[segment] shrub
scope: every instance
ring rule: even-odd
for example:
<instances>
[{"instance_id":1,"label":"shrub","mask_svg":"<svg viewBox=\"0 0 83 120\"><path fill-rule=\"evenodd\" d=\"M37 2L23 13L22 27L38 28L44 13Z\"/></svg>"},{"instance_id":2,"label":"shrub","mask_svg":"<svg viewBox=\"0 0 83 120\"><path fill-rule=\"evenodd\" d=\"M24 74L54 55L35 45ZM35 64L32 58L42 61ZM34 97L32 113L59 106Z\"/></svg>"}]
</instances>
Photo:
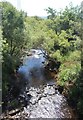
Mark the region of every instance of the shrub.
<instances>
[{"instance_id":1,"label":"shrub","mask_svg":"<svg viewBox=\"0 0 83 120\"><path fill-rule=\"evenodd\" d=\"M59 77L59 82L61 85L65 85L66 83L64 82L67 82L71 80L71 81L75 81L77 78L77 77L79 74L81 66L80 63L74 64L73 64L69 62L69 63L62 64L60 68Z\"/></svg>"}]
</instances>

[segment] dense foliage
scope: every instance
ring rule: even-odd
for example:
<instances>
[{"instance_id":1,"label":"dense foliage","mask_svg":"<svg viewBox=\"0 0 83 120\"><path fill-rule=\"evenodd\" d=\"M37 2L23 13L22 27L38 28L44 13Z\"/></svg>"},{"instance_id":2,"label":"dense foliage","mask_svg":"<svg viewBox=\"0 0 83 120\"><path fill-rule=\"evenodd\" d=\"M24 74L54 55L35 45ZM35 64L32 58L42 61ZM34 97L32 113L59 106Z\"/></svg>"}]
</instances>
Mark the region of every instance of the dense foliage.
<instances>
[{"instance_id":1,"label":"dense foliage","mask_svg":"<svg viewBox=\"0 0 83 120\"><path fill-rule=\"evenodd\" d=\"M2 40L3 38L2 46L3 50L2 51L3 56L2 73L2 86L3 92L2 96L4 104L5 102L6 104L8 100L9 102L9 97L7 100L7 93L8 95L10 90L11 92L11 88L13 93L14 91L14 94L15 98L19 92L19 87L18 89L19 83L17 86L17 81L18 83L16 76L16 70L20 63L20 57L22 56L23 52L23 48L26 44L26 42L24 38L24 20L25 16L24 12L20 11L22 12L17 11L16 8L15 8L9 3L5 2L1 2L0 5L1 9L3 6L2 22L2 26L0 30L3 30L2 31ZM0 32L1 34L1 31Z\"/></svg>"},{"instance_id":2,"label":"dense foliage","mask_svg":"<svg viewBox=\"0 0 83 120\"><path fill-rule=\"evenodd\" d=\"M71 4L63 10L62 10L58 12L50 7L46 9L48 15L47 19L44 19L36 16L32 17L26 16L26 13L25 13L21 11L17 11L10 3L6 2L0 2L0 7L3 6L2 28L1 30L0 28L0 34L1 36L1 31L3 31L2 35L3 35L3 84L3 97L4 99L8 91L10 85L11 85L15 82L16 78L15 76L15 72L20 63L20 57L23 55L24 51L28 51L32 48L42 48L48 52L49 56L60 61L62 63L61 64L58 76L57 84L64 86L72 84L72 90L69 86L68 92L69 96L69 99L73 100L73 102L77 101L75 106L77 110L79 110L81 115L83 115L83 111L82 107L83 103L82 101L83 95L80 96L80 93L79 96L79 100L77 96L78 95L78 91L80 91L79 83L81 82L80 72L81 68L81 61L80 55L81 57L81 50L80 52L81 47L80 42L81 44L81 30L80 13L80 6L73 7L73 5ZM2 44L1 42L2 40L0 40L0 44Z\"/></svg>"}]
</instances>

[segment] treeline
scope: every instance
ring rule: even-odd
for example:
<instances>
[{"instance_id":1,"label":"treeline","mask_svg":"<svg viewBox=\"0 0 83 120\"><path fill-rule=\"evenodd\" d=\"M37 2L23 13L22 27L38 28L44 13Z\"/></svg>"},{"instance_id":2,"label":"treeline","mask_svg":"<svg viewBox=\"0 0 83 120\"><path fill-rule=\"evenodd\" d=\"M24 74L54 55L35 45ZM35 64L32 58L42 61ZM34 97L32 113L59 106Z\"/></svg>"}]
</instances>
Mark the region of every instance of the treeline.
<instances>
[{"instance_id":1,"label":"treeline","mask_svg":"<svg viewBox=\"0 0 83 120\"><path fill-rule=\"evenodd\" d=\"M16 10L10 3L6 2L1 2L0 5L1 9L3 6L2 25L0 29L0 37L2 37L0 43L3 47L2 53L3 55L3 87L2 85L3 91L3 102L4 100L6 95L11 86L16 86L15 81L19 81L20 82L15 75L16 72L20 64L20 59L26 51L30 50L32 48L42 48L48 52L49 56L60 61L61 65L59 71L57 82L58 85L64 86L65 90L64 95L67 96L69 101L72 101L73 105L78 112L79 112L80 116L83 116L83 100L82 102L83 96L83 89L80 85L82 78L80 74L81 70L81 42L81 18L80 20L81 14L81 7L79 6L74 7L71 2L71 4L67 7L63 10L59 11L59 12L49 7L46 10L48 14L47 19L44 19L37 16L31 17L27 16L26 12ZM17 87L18 89L18 84Z\"/></svg>"}]
</instances>

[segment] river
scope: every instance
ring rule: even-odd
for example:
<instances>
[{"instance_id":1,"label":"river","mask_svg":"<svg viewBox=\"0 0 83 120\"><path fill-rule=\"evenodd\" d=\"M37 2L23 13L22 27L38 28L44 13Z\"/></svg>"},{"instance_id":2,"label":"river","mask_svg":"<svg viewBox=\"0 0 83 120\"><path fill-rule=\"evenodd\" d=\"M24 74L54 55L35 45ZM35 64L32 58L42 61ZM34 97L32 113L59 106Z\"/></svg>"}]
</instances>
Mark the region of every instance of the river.
<instances>
[{"instance_id":1,"label":"river","mask_svg":"<svg viewBox=\"0 0 83 120\"><path fill-rule=\"evenodd\" d=\"M44 51L32 49L30 53L32 54L30 56L26 56L23 60L23 65L21 66L20 67L18 71L22 76L23 74L23 80L25 80L27 84L26 87L25 91L22 92L23 96L25 93L25 98L27 102L26 101L26 105L23 110L22 113L25 113L26 117L29 118L62 118L71 118L76 119L74 114L72 110L68 105L66 98L61 94L59 92L57 88L57 86L55 80L51 75L49 71L46 71L45 66L46 59L44 55L45 55L45 53Z\"/></svg>"},{"instance_id":2,"label":"river","mask_svg":"<svg viewBox=\"0 0 83 120\"><path fill-rule=\"evenodd\" d=\"M55 81L51 79L50 72L49 71L45 69L45 62L47 62L47 59L45 57L45 52L42 50L38 50L32 49L29 54L31 55L29 56L25 56L23 60L23 65L19 67L18 72L19 74L23 76L23 80L25 80L28 84L28 86L33 87L31 86L35 87L47 84L49 82L53 82Z\"/></svg>"},{"instance_id":3,"label":"river","mask_svg":"<svg viewBox=\"0 0 83 120\"><path fill-rule=\"evenodd\" d=\"M19 96L20 96L20 100L22 100L24 101L24 105L22 110L13 116L13 118L19 118L17 119L23 118L21 119L34 118L59 118L60 120L64 118L65 119L70 118L76 120L75 114L74 114L72 109L69 106L66 99L63 95L59 93L56 83L56 80L51 76L51 72L50 71L45 69L45 65L48 60L46 59L45 54L46 54L45 51L41 50L32 49L29 54L30 55L26 55L23 59L23 64L19 67L18 72L22 78L22 79L26 84L26 85L22 91Z\"/></svg>"}]
</instances>

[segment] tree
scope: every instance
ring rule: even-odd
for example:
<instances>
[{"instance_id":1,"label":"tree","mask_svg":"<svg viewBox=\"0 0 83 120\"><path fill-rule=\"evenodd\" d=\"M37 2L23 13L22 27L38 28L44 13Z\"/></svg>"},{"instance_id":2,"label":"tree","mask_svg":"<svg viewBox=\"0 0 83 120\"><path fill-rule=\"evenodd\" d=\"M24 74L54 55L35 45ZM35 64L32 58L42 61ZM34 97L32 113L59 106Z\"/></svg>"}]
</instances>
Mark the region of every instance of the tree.
<instances>
[{"instance_id":1,"label":"tree","mask_svg":"<svg viewBox=\"0 0 83 120\"><path fill-rule=\"evenodd\" d=\"M9 51L8 51L11 56L14 54L14 56L20 54L18 53L22 50L22 46L23 47L25 43L24 38L24 15L23 13L16 10L17 9L13 7L10 3L6 2L2 2L3 8L3 15L2 20L3 30L2 28L3 32L3 38L6 38L6 40L9 46Z\"/></svg>"},{"instance_id":2,"label":"tree","mask_svg":"<svg viewBox=\"0 0 83 120\"><path fill-rule=\"evenodd\" d=\"M12 91L16 90L18 88L19 90L19 84L15 84L17 83L17 79L15 75L17 73L15 72L17 68L20 64L20 58L22 55L22 51L26 44L26 42L24 38L24 27L25 29L24 23L26 14L24 14L24 12L16 10L16 8L12 6L9 2L1 2L0 5L1 10L3 5L3 9L2 24L2 29L3 33L2 31L3 39L3 48L2 55L3 53L3 58L2 71L3 69L2 76L2 82L3 80L2 84L3 94L2 98L3 96L3 100L5 103L6 96L9 92L12 87L13 89ZM16 94L18 94L18 91L16 91Z\"/></svg>"},{"instance_id":3,"label":"tree","mask_svg":"<svg viewBox=\"0 0 83 120\"><path fill-rule=\"evenodd\" d=\"M53 19L56 15L56 10L55 10L52 8L48 7L48 9L46 9L48 16L47 18L49 19Z\"/></svg>"}]
</instances>

